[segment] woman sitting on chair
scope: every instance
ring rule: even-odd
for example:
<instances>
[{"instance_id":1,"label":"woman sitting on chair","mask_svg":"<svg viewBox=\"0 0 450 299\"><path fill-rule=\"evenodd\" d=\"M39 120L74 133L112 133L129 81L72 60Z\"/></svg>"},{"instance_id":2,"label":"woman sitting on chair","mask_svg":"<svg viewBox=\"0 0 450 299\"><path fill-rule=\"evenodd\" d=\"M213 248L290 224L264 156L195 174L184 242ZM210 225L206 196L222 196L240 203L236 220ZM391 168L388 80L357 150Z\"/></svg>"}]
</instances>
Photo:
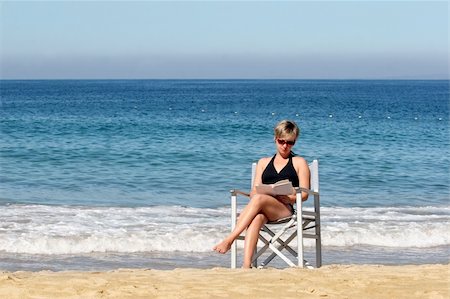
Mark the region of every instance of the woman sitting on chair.
<instances>
[{"instance_id":1,"label":"woman sitting on chair","mask_svg":"<svg viewBox=\"0 0 450 299\"><path fill-rule=\"evenodd\" d=\"M244 257L243 268L250 268L254 251L256 247L260 230L265 223L293 215L293 205L296 201L296 196L294 190L291 195L281 195L273 197L269 195L256 193L255 186L259 184L272 184L282 180L287 179L291 181L294 187L300 187L309 188L310 176L309 168L305 159L298 156L294 156L292 149L299 135L299 128L293 121L283 120L274 127L275 142L277 151L273 157L269 157L261 158L258 162L255 175L254 182L250 195L251 199L240 215L235 228L225 239L212 249L223 254L227 252L236 238L246 229L244 248ZM306 200L308 196L307 192L302 192L302 200Z\"/></svg>"}]
</instances>

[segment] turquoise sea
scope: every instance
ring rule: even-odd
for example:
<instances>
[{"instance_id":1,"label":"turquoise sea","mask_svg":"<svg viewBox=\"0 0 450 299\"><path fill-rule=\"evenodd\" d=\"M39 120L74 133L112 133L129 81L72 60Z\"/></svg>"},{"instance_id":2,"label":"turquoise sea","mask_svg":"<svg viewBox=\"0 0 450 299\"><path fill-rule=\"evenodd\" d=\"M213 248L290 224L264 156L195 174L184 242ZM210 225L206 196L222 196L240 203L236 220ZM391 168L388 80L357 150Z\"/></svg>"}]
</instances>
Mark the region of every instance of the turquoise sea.
<instances>
[{"instance_id":1,"label":"turquoise sea","mask_svg":"<svg viewBox=\"0 0 450 299\"><path fill-rule=\"evenodd\" d=\"M301 128L301 136L293 151L309 160L319 159L320 167L324 264L341 263L372 263L385 264L448 263L450 254L450 172L449 81L291 80L62 80L26 81L2 80L0 84L0 270L71 270L110 269L122 267L159 268L229 266L229 256L212 254L211 249L229 230L229 190L233 188L249 190L251 163L261 157L274 155L273 126L281 119L293 119Z\"/></svg>"}]
</instances>

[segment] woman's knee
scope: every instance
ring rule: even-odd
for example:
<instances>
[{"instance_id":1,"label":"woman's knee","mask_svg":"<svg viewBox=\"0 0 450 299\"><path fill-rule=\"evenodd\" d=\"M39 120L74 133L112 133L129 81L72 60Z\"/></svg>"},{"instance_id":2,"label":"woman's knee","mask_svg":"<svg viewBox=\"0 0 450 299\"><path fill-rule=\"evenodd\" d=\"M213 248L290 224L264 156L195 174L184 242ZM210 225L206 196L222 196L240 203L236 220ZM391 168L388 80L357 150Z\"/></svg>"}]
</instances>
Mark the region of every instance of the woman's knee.
<instances>
[{"instance_id":1,"label":"woman's knee","mask_svg":"<svg viewBox=\"0 0 450 299\"><path fill-rule=\"evenodd\" d=\"M267 217L263 214L257 214L252 222L254 222L256 225L261 226L267 222Z\"/></svg>"},{"instance_id":2,"label":"woman's knee","mask_svg":"<svg viewBox=\"0 0 450 299\"><path fill-rule=\"evenodd\" d=\"M262 222L262 224L266 222L267 221L267 217L263 214L260 213L256 215L252 220L249 225L249 226L256 225L260 225Z\"/></svg>"},{"instance_id":3,"label":"woman's knee","mask_svg":"<svg viewBox=\"0 0 450 299\"><path fill-rule=\"evenodd\" d=\"M264 204L267 200L267 195L261 194L255 194L251 199L251 201L250 201L253 205L260 206L264 205Z\"/></svg>"},{"instance_id":4,"label":"woman's knee","mask_svg":"<svg viewBox=\"0 0 450 299\"><path fill-rule=\"evenodd\" d=\"M255 218L256 220L261 221L263 222L267 220L266 216L264 214L260 213L261 214L257 214Z\"/></svg>"}]
</instances>

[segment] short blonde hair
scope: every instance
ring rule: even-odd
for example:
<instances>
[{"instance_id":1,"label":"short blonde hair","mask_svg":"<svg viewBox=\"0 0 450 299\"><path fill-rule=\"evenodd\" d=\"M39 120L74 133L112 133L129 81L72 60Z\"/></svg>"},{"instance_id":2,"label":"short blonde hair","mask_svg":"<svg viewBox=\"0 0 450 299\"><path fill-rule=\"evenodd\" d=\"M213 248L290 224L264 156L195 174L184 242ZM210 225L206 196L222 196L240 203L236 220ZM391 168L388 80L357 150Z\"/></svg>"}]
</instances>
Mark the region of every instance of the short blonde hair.
<instances>
[{"instance_id":1,"label":"short blonde hair","mask_svg":"<svg viewBox=\"0 0 450 299\"><path fill-rule=\"evenodd\" d=\"M288 120L282 120L275 126L274 131L275 138L281 138L294 136L296 140L300 134L300 129L295 122Z\"/></svg>"}]
</instances>

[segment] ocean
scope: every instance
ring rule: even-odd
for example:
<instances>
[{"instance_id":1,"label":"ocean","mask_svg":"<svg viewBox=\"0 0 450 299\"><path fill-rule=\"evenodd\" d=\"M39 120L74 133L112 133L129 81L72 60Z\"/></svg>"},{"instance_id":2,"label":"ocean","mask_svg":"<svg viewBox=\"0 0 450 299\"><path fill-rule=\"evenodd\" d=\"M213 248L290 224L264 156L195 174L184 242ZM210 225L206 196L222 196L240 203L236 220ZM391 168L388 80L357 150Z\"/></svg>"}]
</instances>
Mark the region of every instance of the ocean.
<instances>
[{"instance_id":1,"label":"ocean","mask_svg":"<svg viewBox=\"0 0 450 299\"><path fill-rule=\"evenodd\" d=\"M282 119L293 119L301 128L301 137L292 150L310 161L318 158L320 165L323 259L324 264L347 263L402 264L448 263L450 255L450 171L449 81L357 80L59 80L27 81L4 80L0 82L0 270L99 270L134 267L155 269L229 267L230 256L212 253L211 248L227 234L230 228L230 189L250 189L251 163L262 157L274 155L273 126ZM312 255L312 244L306 243L306 256Z\"/></svg>"}]
</instances>

